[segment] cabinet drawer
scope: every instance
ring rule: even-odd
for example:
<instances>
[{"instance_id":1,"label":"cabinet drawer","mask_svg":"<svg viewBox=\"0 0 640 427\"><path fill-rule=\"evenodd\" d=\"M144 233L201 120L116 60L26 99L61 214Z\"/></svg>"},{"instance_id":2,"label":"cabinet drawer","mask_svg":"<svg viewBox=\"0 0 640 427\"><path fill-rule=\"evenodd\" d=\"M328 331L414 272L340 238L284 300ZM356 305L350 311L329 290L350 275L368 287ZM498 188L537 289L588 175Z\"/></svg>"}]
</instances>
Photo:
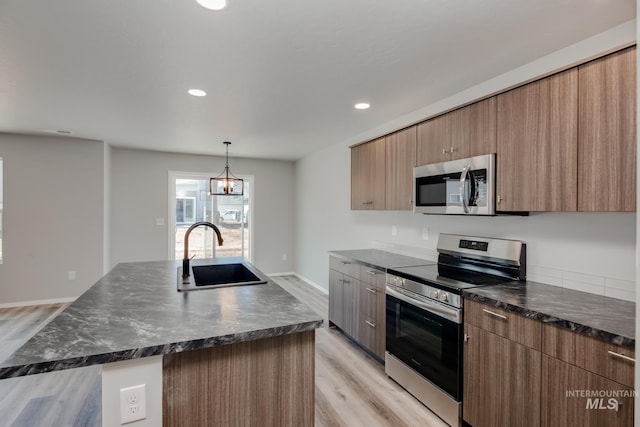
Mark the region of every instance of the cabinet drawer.
<instances>
[{"instance_id":1,"label":"cabinet drawer","mask_svg":"<svg viewBox=\"0 0 640 427\"><path fill-rule=\"evenodd\" d=\"M360 265L355 262L340 258L332 256L330 256L330 269L332 269L352 277L358 278L360 273Z\"/></svg>"},{"instance_id":2,"label":"cabinet drawer","mask_svg":"<svg viewBox=\"0 0 640 427\"><path fill-rule=\"evenodd\" d=\"M541 322L504 310L470 300L464 299L464 321L480 328L537 350L541 350Z\"/></svg>"},{"instance_id":3,"label":"cabinet drawer","mask_svg":"<svg viewBox=\"0 0 640 427\"><path fill-rule=\"evenodd\" d=\"M635 354L634 350L612 344L573 332L568 329L545 324L543 328L543 352L551 356L559 359L628 386L633 387L634 382Z\"/></svg>"},{"instance_id":4,"label":"cabinet drawer","mask_svg":"<svg viewBox=\"0 0 640 427\"><path fill-rule=\"evenodd\" d=\"M360 265L359 276L360 280L378 289L382 289L384 291L385 286L385 282L386 272L382 270L362 265Z\"/></svg>"}]
</instances>

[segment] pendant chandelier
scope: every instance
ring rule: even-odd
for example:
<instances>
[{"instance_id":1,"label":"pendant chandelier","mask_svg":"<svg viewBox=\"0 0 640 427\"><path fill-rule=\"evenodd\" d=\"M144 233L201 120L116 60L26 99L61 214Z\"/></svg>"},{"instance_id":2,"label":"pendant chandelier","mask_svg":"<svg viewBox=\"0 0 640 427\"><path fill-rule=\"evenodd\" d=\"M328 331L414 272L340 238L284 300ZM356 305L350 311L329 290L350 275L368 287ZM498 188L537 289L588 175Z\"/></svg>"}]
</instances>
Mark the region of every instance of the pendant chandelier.
<instances>
[{"instance_id":1,"label":"pendant chandelier","mask_svg":"<svg viewBox=\"0 0 640 427\"><path fill-rule=\"evenodd\" d=\"M229 146L231 142L226 141L222 143L226 145L226 165L222 173L216 177L210 179L210 186L209 195L228 195L239 196L244 194L244 180L233 175L230 171L228 158Z\"/></svg>"}]
</instances>

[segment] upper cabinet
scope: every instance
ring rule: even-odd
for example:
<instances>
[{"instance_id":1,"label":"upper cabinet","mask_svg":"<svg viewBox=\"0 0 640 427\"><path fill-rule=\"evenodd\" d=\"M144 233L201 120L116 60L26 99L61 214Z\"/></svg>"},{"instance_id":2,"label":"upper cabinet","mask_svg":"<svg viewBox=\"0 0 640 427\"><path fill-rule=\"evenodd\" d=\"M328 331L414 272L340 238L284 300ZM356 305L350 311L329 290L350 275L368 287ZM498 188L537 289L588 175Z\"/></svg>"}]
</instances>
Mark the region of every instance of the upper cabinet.
<instances>
[{"instance_id":1,"label":"upper cabinet","mask_svg":"<svg viewBox=\"0 0 640 427\"><path fill-rule=\"evenodd\" d=\"M579 123L580 135L578 145L578 211L635 211L636 205L636 48L632 47L590 62L579 67Z\"/></svg>"},{"instance_id":2,"label":"upper cabinet","mask_svg":"<svg viewBox=\"0 0 640 427\"><path fill-rule=\"evenodd\" d=\"M497 96L497 211L575 211L577 207L577 149L578 127L578 72L575 68L509 91Z\"/></svg>"},{"instance_id":3,"label":"upper cabinet","mask_svg":"<svg viewBox=\"0 0 640 427\"><path fill-rule=\"evenodd\" d=\"M458 109L430 120L418 124L417 149L417 165L436 163L453 160L496 152L496 98L493 97Z\"/></svg>"},{"instance_id":4,"label":"upper cabinet","mask_svg":"<svg viewBox=\"0 0 640 427\"><path fill-rule=\"evenodd\" d=\"M538 80L425 121L413 126L352 148L352 209L409 210L413 208L413 167L493 153L497 153L496 184L496 212L590 211L636 211L636 50L634 46Z\"/></svg>"},{"instance_id":5,"label":"upper cabinet","mask_svg":"<svg viewBox=\"0 0 640 427\"><path fill-rule=\"evenodd\" d=\"M372 141L351 148L351 210L380 210L385 208L385 157L386 153L385 146L385 136Z\"/></svg>"},{"instance_id":6,"label":"upper cabinet","mask_svg":"<svg viewBox=\"0 0 640 427\"><path fill-rule=\"evenodd\" d=\"M413 209L413 169L416 165L416 125L394 133L385 137L386 159L386 187L385 208L388 210L409 210Z\"/></svg>"}]
</instances>

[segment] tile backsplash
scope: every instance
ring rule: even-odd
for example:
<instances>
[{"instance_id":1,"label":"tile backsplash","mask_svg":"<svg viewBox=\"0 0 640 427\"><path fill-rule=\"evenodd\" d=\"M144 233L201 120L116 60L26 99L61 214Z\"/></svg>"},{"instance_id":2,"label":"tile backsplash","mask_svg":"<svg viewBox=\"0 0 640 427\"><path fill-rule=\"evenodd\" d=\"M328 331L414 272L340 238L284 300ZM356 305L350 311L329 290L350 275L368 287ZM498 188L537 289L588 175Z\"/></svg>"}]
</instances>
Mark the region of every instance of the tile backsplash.
<instances>
[{"instance_id":1,"label":"tile backsplash","mask_svg":"<svg viewBox=\"0 0 640 427\"><path fill-rule=\"evenodd\" d=\"M527 280L543 283L556 286L605 296L635 302L636 296L636 286L635 282L616 278L586 274L575 272L532 265L527 265Z\"/></svg>"}]
</instances>

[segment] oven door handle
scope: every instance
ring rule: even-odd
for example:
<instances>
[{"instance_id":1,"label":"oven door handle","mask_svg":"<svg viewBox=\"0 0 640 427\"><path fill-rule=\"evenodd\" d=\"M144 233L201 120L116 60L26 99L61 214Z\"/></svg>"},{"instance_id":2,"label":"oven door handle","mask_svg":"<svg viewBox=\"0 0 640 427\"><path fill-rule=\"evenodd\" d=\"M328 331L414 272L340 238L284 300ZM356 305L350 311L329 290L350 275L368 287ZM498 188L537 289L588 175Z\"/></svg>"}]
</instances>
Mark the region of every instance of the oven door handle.
<instances>
[{"instance_id":1,"label":"oven door handle","mask_svg":"<svg viewBox=\"0 0 640 427\"><path fill-rule=\"evenodd\" d=\"M460 324L461 322L461 310L451 307L447 307L441 304L420 299L420 300L410 295L399 289L395 289L387 285L386 288L386 294L394 297L404 302L451 321Z\"/></svg>"}]
</instances>

